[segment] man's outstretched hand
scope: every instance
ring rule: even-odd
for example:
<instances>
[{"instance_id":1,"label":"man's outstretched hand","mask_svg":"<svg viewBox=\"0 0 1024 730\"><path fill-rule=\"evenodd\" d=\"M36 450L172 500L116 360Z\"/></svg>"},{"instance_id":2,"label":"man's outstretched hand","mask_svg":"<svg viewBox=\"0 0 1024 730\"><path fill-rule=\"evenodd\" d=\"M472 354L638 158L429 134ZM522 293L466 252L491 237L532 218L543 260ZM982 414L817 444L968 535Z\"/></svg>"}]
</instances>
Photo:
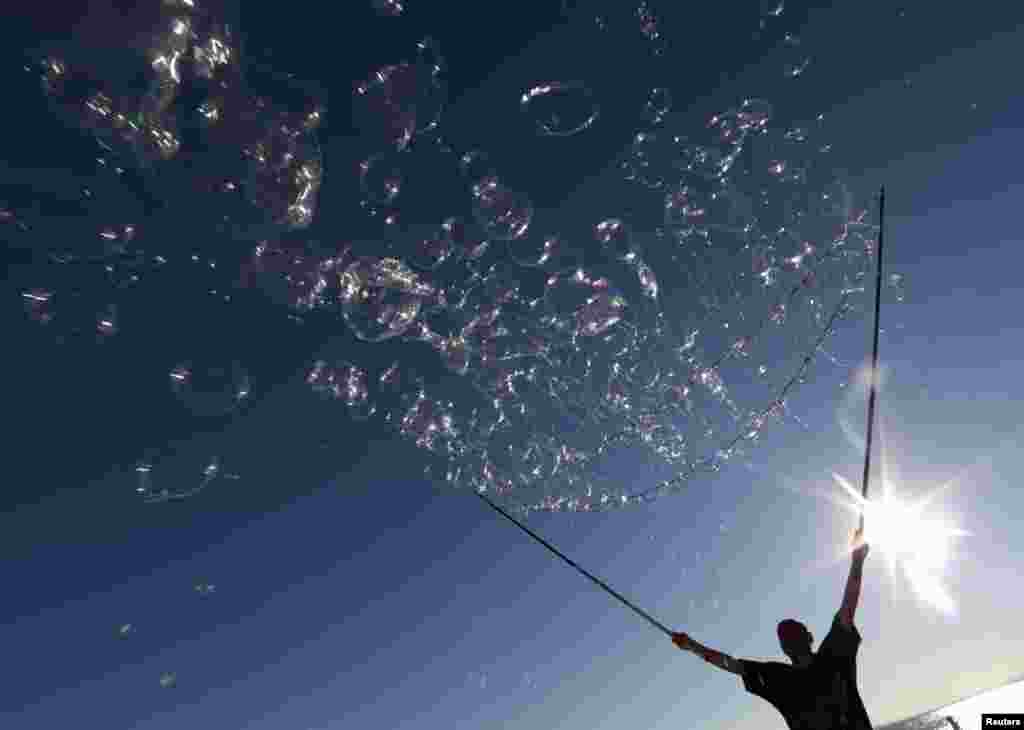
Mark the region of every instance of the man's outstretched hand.
<instances>
[{"instance_id":1,"label":"man's outstretched hand","mask_svg":"<svg viewBox=\"0 0 1024 730\"><path fill-rule=\"evenodd\" d=\"M853 559L858 562L863 562L869 551L869 546L863 539L863 528L860 528L855 531L851 540L851 547L853 547Z\"/></svg>"},{"instance_id":2,"label":"man's outstretched hand","mask_svg":"<svg viewBox=\"0 0 1024 730\"><path fill-rule=\"evenodd\" d=\"M678 633L674 632L672 635L672 642L680 649L689 651L693 651L696 645L694 641L685 633L679 632Z\"/></svg>"}]
</instances>

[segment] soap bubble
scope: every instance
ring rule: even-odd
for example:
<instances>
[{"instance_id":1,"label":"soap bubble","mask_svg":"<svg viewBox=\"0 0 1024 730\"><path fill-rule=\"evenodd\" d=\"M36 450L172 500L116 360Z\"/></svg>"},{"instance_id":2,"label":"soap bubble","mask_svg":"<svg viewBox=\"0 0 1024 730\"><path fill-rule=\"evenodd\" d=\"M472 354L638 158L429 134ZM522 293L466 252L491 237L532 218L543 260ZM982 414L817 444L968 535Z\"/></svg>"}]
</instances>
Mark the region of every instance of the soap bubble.
<instances>
[{"instance_id":1,"label":"soap bubble","mask_svg":"<svg viewBox=\"0 0 1024 730\"><path fill-rule=\"evenodd\" d=\"M669 89L662 87L655 87L650 91L644 107L644 113L646 118L651 124L656 125L661 124L667 114L671 111L672 103L672 96Z\"/></svg>"},{"instance_id":2,"label":"soap bubble","mask_svg":"<svg viewBox=\"0 0 1024 730\"><path fill-rule=\"evenodd\" d=\"M476 227L457 217L448 217L442 224L442 235L451 246L453 253L457 256L472 261L479 259L486 253L489 247L489 242L481 231Z\"/></svg>"},{"instance_id":3,"label":"soap bubble","mask_svg":"<svg viewBox=\"0 0 1024 730\"><path fill-rule=\"evenodd\" d=\"M906 294L905 277L901 274L895 273L887 276L883 285L883 306L890 302L894 304L899 304L905 302ZM897 330L902 325L896 325Z\"/></svg>"},{"instance_id":4,"label":"soap bubble","mask_svg":"<svg viewBox=\"0 0 1024 730\"><path fill-rule=\"evenodd\" d=\"M796 78L802 75L809 65L810 63L810 58L805 57L786 64L784 71L785 75L790 78Z\"/></svg>"},{"instance_id":5,"label":"soap bubble","mask_svg":"<svg viewBox=\"0 0 1024 730\"><path fill-rule=\"evenodd\" d=\"M648 266L644 261L638 260L636 266L637 275L644 296L653 299L657 299L659 290L657 278L652 268Z\"/></svg>"},{"instance_id":6,"label":"soap bubble","mask_svg":"<svg viewBox=\"0 0 1024 730\"><path fill-rule=\"evenodd\" d=\"M439 225L422 227L411 232L409 236L411 245L408 263L415 268L426 271L432 271L441 266L452 257L458 257L466 254L465 248L458 240L457 222L452 219Z\"/></svg>"},{"instance_id":7,"label":"soap bubble","mask_svg":"<svg viewBox=\"0 0 1024 730\"><path fill-rule=\"evenodd\" d=\"M401 434L413 440L418 447L432 451L436 450L442 442L449 447L452 440L458 437L452 417L445 405L426 396L421 390L413 397L400 421L399 430Z\"/></svg>"},{"instance_id":8,"label":"soap bubble","mask_svg":"<svg viewBox=\"0 0 1024 730\"><path fill-rule=\"evenodd\" d=\"M497 240L512 240L522 237L526 232L532 220L533 206L527 197L508 188L494 177L480 179L473 187L473 207L474 217L489 236Z\"/></svg>"},{"instance_id":9,"label":"soap bubble","mask_svg":"<svg viewBox=\"0 0 1024 730\"><path fill-rule=\"evenodd\" d=\"M624 223L617 219L609 219L596 224L594 231L595 237L609 256L619 260L626 260L634 257L636 253L630 232Z\"/></svg>"},{"instance_id":10,"label":"soap bubble","mask_svg":"<svg viewBox=\"0 0 1024 730\"><path fill-rule=\"evenodd\" d=\"M666 181L673 179L682 165L681 150L686 140L677 136L646 131L640 131L635 134L625 157L620 163L620 168L627 180L641 184L652 189L664 188Z\"/></svg>"},{"instance_id":11,"label":"soap bubble","mask_svg":"<svg viewBox=\"0 0 1024 730\"><path fill-rule=\"evenodd\" d=\"M235 410L248 398L251 389L248 374L237 360L213 356L203 353L199 358L179 362L169 372L169 381L172 391L184 407L194 414L200 416L220 416Z\"/></svg>"},{"instance_id":12,"label":"soap bubble","mask_svg":"<svg viewBox=\"0 0 1024 730\"><path fill-rule=\"evenodd\" d=\"M404 3L399 0L373 0L372 4L374 9L381 15L388 17L398 17L405 11Z\"/></svg>"},{"instance_id":13,"label":"soap bubble","mask_svg":"<svg viewBox=\"0 0 1024 730\"><path fill-rule=\"evenodd\" d=\"M412 138L417 126L416 107L408 103L393 86L392 78L399 69L395 65L380 69L368 79L354 87L352 109L354 123L363 133L365 147L374 153L389 149L404 149Z\"/></svg>"},{"instance_id":14,"label":"soap bubble","mask_svg":"<svg viewBox=\"0 0 1024 730\"><path fill-rule=\"evenodd\" d=\"M285 117L275 119L257 139L243 148L242 153L248 163L248 171L244 186L246 196L256 210L260 211L266 220L292 230L306 228L312 223L316 211L322 173L322 162L319 146L315 138L303 123L304 117L289 119Z\"/></svg>"},{"instance_id":15,"label":"soap bubble","mask_svg":"<svg viewBox=\"0 0 1024 730\"><path fill-rule=\"evenodd\" d=\"M421 41L420 56L416 63L403 62L382 67L364 81L355 85L352 104L353 122L362 133L362 148L377 154L389 149L404 149L417 133L432 130L438 123L445 103L446 91L444 82L440 75L441 67L433 62L435 44Z\"/></svg>"},{"instance_id":16,"label":"soap bubble","mask_svg":"<svg viewBox=\"0 0 1024 730\"><path fill-rule=\"evenodd\" d=\"M439 42L434 38L428 36L421 39L416 45L416 51L417 63L424 72L430 76L436 76L444 72L447 67L446 61L441 53Z\"/></svg>"},{"instance_id":17,"label":"soap bubble","mask_svg":"<svg viewBox=\"0 0 1024 730\"><path fill-rule=\"evenodd\" d=\"M55 336L55 340L59 345L74 340L84 340L99 344L106 342L119 332L119 310L116 304L103 304L90 300L83 292L68 288L63 293L38 287L23 291L21 296L25 312L32 321L42 326Z\"/></svg>"},{"instance_id":18,"label":"soap bubble","mask_svg":"<svg viewBox=\"0 0 1024 730\"><path fill-rule=\"evenodd\" d=\"M520 108L531 119L540 135L561 137L574 135L590 127L599 116L600 109L591 90L580 82L553 82L536 86L524 92L520 99Z\"/></svg>"},{"instance_id":19,"label":"soap bubble","mask_svg":"<svg viewBox=\"0 0 1024 730\"><path fill-rule=\"evenodd\" d=\"M397 155L393 153L386 153L382 155L370 158L360 163L360 185L366 201L373 205L388 205L400 194L403 176L402 169Z\"/></svg>"},{"instance_id":20,"label":"soap bubble","mask_svg":"<svg viewBox=\"0 0 1024 730\"><path fill-rule=\"evenodd\" d=\"M657 19L647 2L641 2L636 11L638 21L641 34L650 42L655 45L655 51L656 55L660 55L662 47L660 42L662 38Z\"/></svg>"},{"instance_id":21,"label":"soap bubble","mask_svg":"<svg viewBox=\"0 0 1024 730\"><path fill-rule=\"evenodd\" d=\"M578 332L582 335L591 337L602 334L621 320L627 305L626 300L620 296L603 291L595 294L577 311L576 315Z\"/></svg>"},{"instance_id":22,"label":"soap bubble","mask_svg":"<svg viewBox=\"0 0 1024 730\"><path fill-rule=\"evenodd\" d=\"M316 360L306 377L306 381L316 393L329 399L342 403L350 416L358 420L364 420L375 414L376 408L370 399L368 383L368 375L365 370L345 361L332 365L323 360Z\"/></svg>"},{"instance_id":23,"label":"soap bubble","mask_svg":"<svg viewBox=\"0 0 1024 730\"><path fill-rule=\"evenodd\" d=\"M326 309L335 303L339 288L339 274L348 264L352 256L350 245L340 244L332 250L313 241L304 241L297 246L295 240L262 241L252 248L250 255L240 263L236 285L242 288L258 288L270 299L300 313Z\"/></svg>"},{"instance_id":24,"label":"soap bubble","mask_svg":"<svg viewBox=\"0 0 1024 730\"><path fill-rule=\"evenodd\" d=\"M136 464L136 493L144 503L150 504L184 500L197 495L219 478L228 478L237 479L237 475L223 473L219 459L213 458L209 460L198 469L190 468L183 471L181 462L160 458L156 455L148 455Z\"/></svg>"},{"instance_id":25,"label":"soap bubble","mask_svg":"<svg viewBox=\"0 0 1024 730\"><path fill-rule=\"evenodd\" d=\"M543 234L533 234L517 241L511 250L511 255L517 264L526 267L539 267L551 272L559 272L577 268L582 264L584 251L581 246L572 244L563 236L556 233Z\"/></svg>"},{"instance_id":26,"label":"soap bubble","mask_svg":"<svg viewBox=\"0 0 1024 730\"><path fill-rule=\"evenodd\" d=\"M435 291L431 285L420 281L418 275L399 260L391 258L362 257L349 265L341 275L341 297L344 319L357 337L368 342L379 342L403 333L415 321L426 298L434 295Z\"/></svg>"}]
</instances>

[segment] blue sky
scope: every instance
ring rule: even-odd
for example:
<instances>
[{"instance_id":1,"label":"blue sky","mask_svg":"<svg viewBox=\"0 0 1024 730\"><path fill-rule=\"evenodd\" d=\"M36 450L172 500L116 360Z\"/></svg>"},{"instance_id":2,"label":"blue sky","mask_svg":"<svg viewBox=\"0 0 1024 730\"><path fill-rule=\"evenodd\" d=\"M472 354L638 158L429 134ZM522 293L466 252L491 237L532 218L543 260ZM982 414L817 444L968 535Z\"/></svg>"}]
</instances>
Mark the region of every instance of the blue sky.
<instances>
[{"instance_id":1,"label":"blue sky","mask_svg":"<svg viewBox=\"0 0 1024 730\"><path fill-rule=\"evenodd\" d=\"M264 467L219 485L221 492L176 505L125 504L126 460L76 488L72 474L2 514L13 591L0 632L7 660L0 709L3 725L34 730L94 717L110 728L424 728L546 728L568 730L782 727L779 716L731 676L677 650L661 635L467 494L440 490L423 483L408 445L384 440L335 442L338 466L324 476L289 450L284 432L294 423L294 375L220 434L238 454L261 451ZM938 55L836 93L828 108L837 148L860 195L887 184L887 267L906 276L906 301L884 308L878 454L894 493L911 500L953 479L934 512L973 534L957 541L945 578L959 613L950 619L917 598L902 575L890 576L880 550L869 555L857 620L863 639L857 668L862 697L876 726L941 705L1024 673L1024 638L1019 630L1021 532L1014 518L1024 507L1015 479L1020 470L1021 252L1021 100L1001 75L1024 37L1024 26L1004 23ZM781 660L773 628L782 617L799 617L821 640L840 602L850 562L836 557L857 519L820 495L841 493L830 475L835 471L859 486L862 455L840 428L843 417L862 425L865 394L836 369L800 389L792 406L808 428L787 421L748 460L682 494L642 508L603 515L538 515L530 526L663 622L735 657ZM32 419L61 408L40 391L23 443L47 440ZM867 319L843 335L844 353L869 352ZM56 424L52 448L74 452L73 435ZM706 97L744 95L742 74ZM177 687L162 690L157 679L165 670L177 673ZM200 580L216 584L215 594L199 597L191 587ZM19 482L33 482L32 463L18 460ZM136 626L130 639L115 638L122 622ZM631 479L633 464L612 466Z\"/></svg>"}]
</instances>

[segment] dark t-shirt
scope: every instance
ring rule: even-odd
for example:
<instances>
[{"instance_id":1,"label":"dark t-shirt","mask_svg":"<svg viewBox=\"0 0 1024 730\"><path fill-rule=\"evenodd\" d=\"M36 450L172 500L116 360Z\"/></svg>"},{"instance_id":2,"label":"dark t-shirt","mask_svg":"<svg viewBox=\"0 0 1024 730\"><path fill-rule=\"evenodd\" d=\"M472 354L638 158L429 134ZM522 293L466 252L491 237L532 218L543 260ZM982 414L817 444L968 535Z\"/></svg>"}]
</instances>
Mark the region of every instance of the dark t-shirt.
<instances>
[{"instance_id":1,"label":"dark t-shirt","mask_svg":"<svg viewBox=\"0 0 1024 730\"><path fill-rule=\"evenodd\" d=\"M802 667L776 662L762 662L741 660L743 671L742 677L745 689L771 703L784 717L790 730L872 730L872 726L859 694L856 683L856 654L862 639L856 627L846 628L840 623L838 613L827 636L821 644L810 665Z\"/></svg>"}]
</instances>

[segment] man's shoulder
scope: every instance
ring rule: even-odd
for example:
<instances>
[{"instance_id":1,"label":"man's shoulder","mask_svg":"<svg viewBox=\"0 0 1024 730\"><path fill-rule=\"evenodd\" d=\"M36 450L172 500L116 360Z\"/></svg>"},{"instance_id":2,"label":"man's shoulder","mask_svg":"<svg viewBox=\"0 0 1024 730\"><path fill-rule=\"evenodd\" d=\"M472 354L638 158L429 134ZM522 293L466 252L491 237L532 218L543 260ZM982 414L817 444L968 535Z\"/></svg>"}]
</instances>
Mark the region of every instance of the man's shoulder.
<instances>
[{"instance_id":1,"label":"man's shoulder","mask_svg":"<svg viewBox=\"0 0 1024 730\"><path fill-rule=\"evenodd\" d=\"M740 660L743 668L742 676L743 686L747 691L777 705L793 692L793 686L796 679L796 668L789 664L775 661Z\"/></svg>"},{"instance_id":2,"label":"man's shoulder","mask_svg":"<svg viewBox=\"0 0 1024 730\"><path fill-rule=\"evenodd\" d=\"M791 664L775 661L767 661L740 659L742 671L741 676L747 681L761 683L785 677L793 672L794 668Z\"/></svg>"}]
</instances>

